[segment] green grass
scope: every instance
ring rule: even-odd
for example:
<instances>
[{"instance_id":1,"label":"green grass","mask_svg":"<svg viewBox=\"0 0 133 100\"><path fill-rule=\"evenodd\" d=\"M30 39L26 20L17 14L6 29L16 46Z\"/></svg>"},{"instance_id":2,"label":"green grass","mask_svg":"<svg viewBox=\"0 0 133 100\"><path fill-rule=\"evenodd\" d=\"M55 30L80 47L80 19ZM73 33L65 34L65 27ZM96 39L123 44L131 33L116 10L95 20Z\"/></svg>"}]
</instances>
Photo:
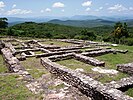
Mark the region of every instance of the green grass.
<instances>
[{"instance_id":1,"label":"green grass","mask_svg":"<svg viewBox=\"0 0 133 100\"><path fill-rule=\"evenodd\" d=\"M0 73L3 73L8 71L8 69L7 69L5 64L4 63L2 55L0 55Z\"/></svg>"},{"instance_id":2,"label":"green grass","mask_svg":"<svg viewBox=\"0 0 133 100\"><path fill-rule=\"evenodd\" d=\"M21 62L22 66L26 67L24 68L27 69L28 72L36 79L42 76L42 75L47 73L47 72L43 66L41 65L39 57L38 59L36 58L30 58L26 59L26 60Z\"/></svg>"},{"instance_id":3,"label":"green grass","mask_svg":"<svg viewBox=\"0 0 133 100\"><path fill-rule=\"evenodd\" d=\"M43 44L49 44L50 45L51 44L56 45L62 47L74 45L74 44L64 42L52 40L48 40L44 42L40 42Z\"/></svg>"},{"instance_id":4,"label":"green grass","mask_svg":"<svg viewBox=\"0 0 133 100\"><path fill-rule=\"evenodd\" d=\"M101 77L97 80L100 81L102 83L107 83L113 81L118 81L122 78L128 77L129 75L119 72L117 75L105 75L104 73L103 77Z\"/></svg>"},{"instance_id":5,"label":"green grass","mask_svg":"<svg viewBox=\"0 0 133 100\"><path fill-rule=\"evenodd\" d=\"M73 59L68 59L70 60L64 60L56 62L64 66L65 66L74 70L78 68L80 68L84 69L85 72L94 72L90 69L94 67L88 64L86 64L77 60Z\"/></svg>"},{"instance_id":6,"label":"green grass","mask_svg":"<svg viewBox=\"0 0 133 100\"><path fill-rule=\"evenodd\" d=\"M127 50L125 49L129 50L129 52L125 54L118 53L116 54L108 54L96 57L98 59L102 61L106 61L105 62L107 68L116 69L116 64L120 64L133 62L133 46L122 46L120 45L119 47L115 47L116 49Z\"/></svg>"},{"instance_id":7,"label":"green grass","mask_svg":"<svg viewBox=\"0 0 133 100\"><path fill-rule=\"evenodd\" d=\"M16 79L20 77L16 75L15 75L12 75L8 76L0 76L0 100L30 100L31 98L35 98L31 100L37 100L35 99L39 97L37 95L33 95L24 85L24 83L20 80Z\"/></svg>"},{"instance_id":8,"label":"green grass","mask_svg":"<svg viewBox=\"0 0 133 100\"><path fill-rule=\"evenodd\" d=\"M127 89L129 90L125 92L127 96L128 95L132 97L133 97L133 88L129 88L131 89Z\"/></svg>"},{"instance_id":9,"label":"green grass","mask_svg":"<svg viewBox=\"0 0 133 100\"><path fill-rule=\"evenodd\" d=\"M120 80L121 78L128 77L128 75L120 72L116 75L101 74L97 72L92 71L92 70L90 69L95 67L88 64L86 64L77 60L71 59L67 60L59 61L57 63L61 64L61 65L65 66L74 70L78 68L80 68L84 69L84 71L92 76L92 78L93 78L103 83L107 83L108 82Z\"/></svg>"},{"instance_id":10,"label":"green grass","mask_svg":"<svg viewBox=\"0 0 133 100\"><path fill-rule=\"evenodd\" d=\"M40 51L36 51L35 54L41 54L45 52Z\"/></svg>"}]
</instances>

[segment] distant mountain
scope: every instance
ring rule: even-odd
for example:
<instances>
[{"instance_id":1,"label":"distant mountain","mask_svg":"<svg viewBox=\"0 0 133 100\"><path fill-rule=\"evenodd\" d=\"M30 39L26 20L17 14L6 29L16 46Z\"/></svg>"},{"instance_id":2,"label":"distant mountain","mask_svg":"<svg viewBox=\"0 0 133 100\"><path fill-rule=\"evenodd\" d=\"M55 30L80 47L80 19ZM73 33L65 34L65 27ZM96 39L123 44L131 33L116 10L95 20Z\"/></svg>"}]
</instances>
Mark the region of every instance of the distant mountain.
<instances>
[{"instance_id":1,"label":"distant mountain","mask_svg":"<svg viewBox=\"0 0 133 100\"><path fill-rule=\"evenodd\" d=\"M24 18L12 17L8 17L8 20L9 26L13 26L13 25L25 22L33 22L40 23L45 22L57 24L66 25L81 27L94 27L106 25L112 25L117 22L119 21L124 22L130 23L128 24L132 26L133 26L133 19L131 17L115 16L106 17L108 16L103 16L97 17L99 16L85 15L74 15L76 16L68 17L62 17L48 16L40 17Z\"/></svg>"},{"instance_id":2,"label":"distant mountain","mask_svg":"<svg viewBox=\"0 0 133 100\"><path fill-rule=\"evenodd\" d=\"M66 25L80 27L95 27L108 25L112 26L115 22L114 21L110 21L101 19L91 20L68 20L64 21L56 19L52 20L47 22L50 23L63 25Z\"/></svg>"},{"instance_id":3,"label":"distant mountain","mask_svg":"<svg viewBox=\"0 0 133 100\"><path fill-rule=\"evenodd\" d=\"M89 15L76 15L69 18L71 20L93 20L101 18L100 17Z\"/></svg>"}]
</instances>

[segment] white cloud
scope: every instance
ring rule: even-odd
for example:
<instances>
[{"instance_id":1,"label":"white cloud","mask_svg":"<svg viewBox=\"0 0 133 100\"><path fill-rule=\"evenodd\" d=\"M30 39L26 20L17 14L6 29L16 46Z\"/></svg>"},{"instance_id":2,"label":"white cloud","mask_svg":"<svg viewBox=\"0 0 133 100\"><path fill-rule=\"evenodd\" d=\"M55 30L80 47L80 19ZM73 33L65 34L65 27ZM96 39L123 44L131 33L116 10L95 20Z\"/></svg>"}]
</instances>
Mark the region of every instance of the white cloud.
<instances>
[{"instance_id":1,"label":"white cloud","mask_svg":"<svg viewBox=\"0 0 133 100\"><path fill-rule=\"evenodd\" d=\"M57 3L54 3L52 7L57 8L62 8L66 6L64 4L60 2L55 2Z\"/></svg>"},{"instance_id":2,"label":"white cloud","mask_svg":"<svg viewBox=\"0 0 133 100\"><path fill-rule=\"evenodd\" d=\"M6 7L5 6L5 5L3 1L0 1L0 8Z\"/></svg>"},{"instance_id":3,"label":"white cloud","mask_svg":"<svg viewBox=\"0 0 133 100\"><path fill-rule=\"evenodd\" d=\"M104 7L99 7L100 10L104 9L102 8Z\"/></svg>"},{"instance_id":4,"label":"white cloud","mask_svg":"<svg viewBox=\"0 0 133 100\"><path fill-rule=\"evenodd\" d=\"M133 10L133 7L129 7L129 10Z\"/></svg>"},{"instance_id":5,"label":"white cloud","mask_svg":"<svg viewBox=\"0 0 133 100\"><path fill-rule=\"evenodd\" d=\"M128 10L127 8L120 4L117 4L113 6L108 8L109 10L114 11L119 11L119 12L123 11Z\"/></svg>"},{"instance_id":6,"label":"white cloud","mask_svg":"<svg viewBox=\"0 0 133 100\"><path fill-rule=\"evenodd\" d=\"M39 11L42 13L44 13L44 10Z\"/></svg>"},{"instance_id":7,"label":"white cloud","mask_svg":"<svg viewBox=\"0 0 133 100\"><path fill-rule=\"evenodd\" d=\"M103 7L100 7L94 11L98 12L103 9Z\"/></svg>"},{"instance_id":8,"label":"white cloud","mask_svg":"<svg viewBox=\"0 0 133 100\"><path fill-rule=\"evenodd\" d=\"M60 11L64 12L66 10L63 9Z\"/></svg>"},{"instance_id":9,"label":"white cloud","mask_svg":"<svg viewBox=\"0 0 133 100\"><path fill-rule=\"evenodd\" d=\"M31 10L27 10L17 9L13 9L11 10L6 12L6 15L10 15L21 14L28 14L33 12Z\"/></svg>"},{"instance_id":10,"label":"white cloud","mask_svg":"<svg viewBox=\"0 0 133 100\"><path fill-rule=\"evenodd\" d=\"M51 9L50 8L46 8L45 11L47 12L51 12Z\"/></svg>"},{"instance_id":11,"label":"white cloud","mask_svg":"<svg viewBox=\"0 0 133 100\"><path fill-rule=\"evenodd\" d=\"M83 6L87 6L85 7L90 6L92 5L92 1L85 1L87 2L83 2L82 5Z\"/></svg>"},{"instance_id":12,"label":"white cloud","mask_svg":"<svg viewBox=\"0 0 133 100\"><path fill-rule=\"evenodd\" d=\"M13 4L12 8L15 8L16 6L16 4Z\"/></svg>"},{"instance_id":13,"label":"white cloud","mask_svg":"<svg viewBox=\"0 0 133 100\"><path fill-rule=\"evenodd\" d=\"M86 11L90 11L90 8L86 8Z\"/></svg>"}]
</instances>

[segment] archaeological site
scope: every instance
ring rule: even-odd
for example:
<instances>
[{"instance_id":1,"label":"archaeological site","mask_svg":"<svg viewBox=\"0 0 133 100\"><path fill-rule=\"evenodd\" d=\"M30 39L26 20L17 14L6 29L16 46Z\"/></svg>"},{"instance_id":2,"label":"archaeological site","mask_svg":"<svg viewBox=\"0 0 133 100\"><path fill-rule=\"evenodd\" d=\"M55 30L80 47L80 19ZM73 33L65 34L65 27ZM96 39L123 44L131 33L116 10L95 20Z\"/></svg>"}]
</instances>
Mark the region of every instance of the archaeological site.
<instances>
[{"instance_id":1,"label":"archaeological site","mask_svg":"<svg viewBox=\"0 0 133 100\"><path fill-rule=\"evenodd\" d=\"M11 78L6 79L6 77L13 75L15 76L14 82L16 81L15 85L12 89L19 88L21 83L26 90L21 91L26 91L24 95L30 95L30 100L41 100L39 99L46 100L133 100L132 93L131 89L133 88L133 63L131 59L133 51L127 48L119 48L119 45L101 42L96 42L84 40L68 39L34 39L9 38L1 37L0 41L1 59L3 59L1 63L5 65L4 68L6 71L0 73L0 77L4 77L0 81L6 84L6 80L10 80ZM127 61L121 59L125 58L123 57L128 58ZM10 81L7 85L11 85ZM120 60L120 63L116 62ZM3 98L1 93L2 99Z\"/></svg>"}]
</instances>

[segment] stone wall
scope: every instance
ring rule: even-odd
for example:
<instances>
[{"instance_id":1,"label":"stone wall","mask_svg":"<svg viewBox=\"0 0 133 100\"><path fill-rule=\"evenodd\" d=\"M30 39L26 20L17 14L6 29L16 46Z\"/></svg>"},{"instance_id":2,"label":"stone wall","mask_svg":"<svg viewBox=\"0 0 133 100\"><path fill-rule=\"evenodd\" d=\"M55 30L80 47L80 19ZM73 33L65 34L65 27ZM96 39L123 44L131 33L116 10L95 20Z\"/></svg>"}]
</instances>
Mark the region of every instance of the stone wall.
<instances>
[{"instance_id":1,"label":"stone wall","mask_svg":"<svg viewBox=\"0 0 133 100\"><path fill-rule=\"evenodd\" d=\"M32 76L27 72L23 66L22 67L18 59L15 57L14 56L10 46L12 45L8 45L5 43L4 42L2 43L6 45L2 48L1 47L1 52L4 60L6 64L9 71L11 72L18 73L20 75L22 75L25 80L29 81L33 80Z\"/></svg>"},{"instance_id":2,"label":"stone wall","mask_svg":"<svg viewBox=\"0 0 133 100\"><path fill-rule=\"evenodd\" d=\"M105 66L105 62L97 60L97 59L91 57L87 57L80 54L73 53L70 53L66 54L58 55L50 56L49 59L55 62L56 61L58 61L70 59L74 58L75 59L83 62L94 66Z\"/></svg>"},{"instance_id":3,"label":"stone wall","mask_svg":"<svg viewBox=\"0 0 133 100\"><path fill-rule=\"evenodd\" d=\"M86 56L94 57L106 54L113 53L115 51L112 49L105 49L107 50L102 50L89 52L83 52L82 54Z\"/></svg>"},{"instance_id":4,"label":"stone wall","mask_svg":"<svg viewBox=\"0 0 133 100\"><path fill-rule=\"evenodd\" d=\"M119 64L115 66L117 66L117 70L122 72L125 73L132 75L133 75L133 63L130 63L126 64Z\"/></svg>"},{"instance_id":5,"label":"stone wall","mask_svg":"<svg viewBox=\"0 0 133 100\"><path fill-rule=\"evenodd\" d=\"M79 50L67 50L69 51L64 51L54 52L41 54L37 54L36 57L38 58L42 57L46 57L54 55L60 55L69 53L73 53L73 52L77 53L81 53L81 51Z\"/></svg>"},{"instance_id":6,"label":"stone wall","mask_svg":"<svg viewBox=\"0 0 133 100\"><path fill-rule=\"evenodd\" d=\"M109 83L104 84L108 87L118 89L124 92L130 88L133 88L133 76L129 76L131 77L123 78L121 80L117 81L113 81Z\"/></svg>"},{"instance_id":7,"label":"stone wall","mask_svg":"<svg viewBox=\"0 0 133 100\"><path fill-rule=\"evenodd\" d=\"M74 54L74 58L88 64L95 66L103 66L104 67L105 66L105 62L97 60L97 59L90 57L83 56L82 54Z\"/></svg>"},{"instance_id":8,"label":"stone wall","mask_svg":"<svg viewBox=\"0 0 133 100\"><path fill-rule=\"evenodd\" d=\"M92 98L92 100L133 100L133 98L130 97L126 95L120 91L116 89L110 88L109 88L105 86L99 82L93 79L88 76L84 75L80 73L78 73L70 69L55 63L50 61L48 58L41 58L41 62L44 67L51 73L56 75L57 76L62 80L71 85L77 88L84 94Z\"/></svg>"},{"instance_id":9,"label":"stone wall","mask_svg":"<svg viewBox=\"0 0 133 100\"><path fill-rule=\"evenodd\" d=\"M27 80L32 80L33 79L31 75L27 72L23 66L21 66L19 60L15 57L13 56L11 51L9 50L11 49L9 49L5 47L6 48L1 49L2 54L7 66L8 70L11 72L17 73L21 75Z\"/></svg>"}]
</instances>

